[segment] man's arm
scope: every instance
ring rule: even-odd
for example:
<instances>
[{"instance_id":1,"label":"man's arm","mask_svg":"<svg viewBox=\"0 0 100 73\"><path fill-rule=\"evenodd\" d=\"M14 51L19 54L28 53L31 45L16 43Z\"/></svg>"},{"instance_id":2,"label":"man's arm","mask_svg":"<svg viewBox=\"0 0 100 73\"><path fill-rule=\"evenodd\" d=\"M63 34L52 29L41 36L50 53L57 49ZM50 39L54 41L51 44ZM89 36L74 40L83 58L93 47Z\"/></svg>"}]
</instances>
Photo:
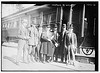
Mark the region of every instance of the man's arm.
<instances>
[{"instance_id":1,"label":"man's arm","mask_svg":"<svg viewBox=\"0 0 100 73\"><path fill-rule=\"evenodd\" d=\"M66 31L66 35L64 40L65 42L65 46L64 44L65 48L69 47L67 46L68 42L68 36Z\"/></svg>"},{"instance_id":2,"label":"man's arm","mask_svg":"<svg viewBox=\"0 0 100 73\"><path fill-rule=\"evenodd\" d=\"M77 37L75 33L74 32L75 36L74 34L74 40L75 42L74 43L76 48L77 46Z\"/></svg>"}]
</instances>

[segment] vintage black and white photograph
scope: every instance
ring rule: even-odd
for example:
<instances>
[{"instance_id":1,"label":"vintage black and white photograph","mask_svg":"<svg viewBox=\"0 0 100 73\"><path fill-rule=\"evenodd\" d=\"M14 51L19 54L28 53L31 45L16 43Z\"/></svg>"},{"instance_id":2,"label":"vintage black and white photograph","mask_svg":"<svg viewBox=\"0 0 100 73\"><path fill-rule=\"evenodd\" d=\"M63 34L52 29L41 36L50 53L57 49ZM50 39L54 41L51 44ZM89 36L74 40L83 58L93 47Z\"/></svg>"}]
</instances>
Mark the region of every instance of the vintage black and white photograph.
<instances>
[{"instance_id":1,"label":"vintage black and white photograph","mask_svg":"<svg viewBox=\"0 0 100 73\"><path fill-rule=\"evenodd\" d=\"M40 2L30 1L32 2L25 1L21 2L15 1L17 2L7 1L1 1L1 71L3 71L10 72L8 71L29 72L82 72L86 71L90 72L93 71L98 71L98 1L82 2L59 2L61 1L55 2Z\"/></svg>"}]
</instances>

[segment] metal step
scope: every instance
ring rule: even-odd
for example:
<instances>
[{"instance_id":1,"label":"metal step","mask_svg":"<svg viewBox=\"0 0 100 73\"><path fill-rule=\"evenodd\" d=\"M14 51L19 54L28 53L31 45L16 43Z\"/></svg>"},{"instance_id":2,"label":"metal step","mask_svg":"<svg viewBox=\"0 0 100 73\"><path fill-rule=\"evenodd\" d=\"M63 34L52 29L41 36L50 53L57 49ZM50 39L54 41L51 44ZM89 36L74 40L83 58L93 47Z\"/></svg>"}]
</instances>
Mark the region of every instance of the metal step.
<instances>
[{"instance_id":1,"label":"metal step","mask_svg":"<svg viewBox=\"0 0 100 73\"><path fill-rule=\"evenodd\" d=\"M80 51L80 52L76 54L75 55L76 60L83 63L89 63L94 64L95 62L95 50L93 48L93 51L91 55L85 55L82 50L81 48Z\"/></svg>"}]
</instances>

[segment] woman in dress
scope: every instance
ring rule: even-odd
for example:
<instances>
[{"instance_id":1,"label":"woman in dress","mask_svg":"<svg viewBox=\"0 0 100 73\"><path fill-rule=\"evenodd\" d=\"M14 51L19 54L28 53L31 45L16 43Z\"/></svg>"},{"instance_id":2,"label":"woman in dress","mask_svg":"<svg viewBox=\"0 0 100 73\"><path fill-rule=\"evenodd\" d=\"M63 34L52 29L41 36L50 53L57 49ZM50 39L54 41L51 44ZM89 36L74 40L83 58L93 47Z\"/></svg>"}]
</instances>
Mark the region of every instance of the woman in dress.
<instances>
[{"instance_id":1,"label":"woman in dress","mask_svg":"<svg viewBox=\"0 0 100 73\"><path fill-rule=\"evenodd\" d=\"M42 29L43 27L43 31L41 35L41 51L40 51L42 58L42 62L45 63L47 59L47 41L48 43L47 36L47 25L43 25Z\"/></svg>"},{"instance_id":2,"label":"woman in dress","mask_svg":"<svg viewBox=\"0 0 100 73\"><path fill-rule=\"evenodd\" d=\"M54 26L51 30L50 24L47 29L49 30L47 30L48 40L47 47L48 51L47 49L47 55L49 58L48 62L52 62L53 61L53 57L55 49L55 46L57 46L57 44L55 45L56 40L56 36L54 32Z\"/></svg>"}]
</instances>

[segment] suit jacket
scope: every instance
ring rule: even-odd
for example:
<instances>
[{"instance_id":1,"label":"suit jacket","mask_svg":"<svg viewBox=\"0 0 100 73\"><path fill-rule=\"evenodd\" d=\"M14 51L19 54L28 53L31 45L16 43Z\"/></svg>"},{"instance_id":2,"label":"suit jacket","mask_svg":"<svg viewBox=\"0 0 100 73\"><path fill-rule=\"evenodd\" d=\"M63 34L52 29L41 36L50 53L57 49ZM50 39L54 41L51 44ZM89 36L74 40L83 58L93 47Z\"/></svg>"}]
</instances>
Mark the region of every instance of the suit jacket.
<instances>
[{"instance_id":1,"label":"suit jacket","mask_svg":"<svg viewBox=\"0 0 100 73\"><path fill-rule=\"evenodd\" d=\"M67 46L71 45L75 48L77 48L77 38L75 33L70 33L72 34L68 33L67 40L68 38L67 45Z\"/></svg>"},{"instance_id":2,"label":"suit jacket","mask_svg":"<svg viewBox=\"0 0 100 73\"><path fill-rule=\"evenodd\" d=\"M44 31L41 35L41 40L40 38L41 42L48 42L46 33Z\"/></svg>"},{"instance_id":3,"label":"suit jacket","mask_svg":"<svg viewBox=\"0 0 100 73\"><path fill-rule=\"evenodd\" d=\"M67 38L67 32L65 31L63 36L62 37L62 49L64 53L67 48L67 43L68 39Z\"/></svg>"},{"instance_id":4,"label":"suit jacket","mask_svg":"<svg viewBox=\"0 0 100 73\"><path fill-rule=\"evenodd\" d=\"M22 27L21 29L21 26L18 32L18 38L21 39L25 40L29 38L27 29Z\"/></svg>"},{"instance_id":5,"label":"suit jacket","mask_svg":"<svg viewBox=\"0 0 100 73\"><path fill-rule=\"evenodd\" d=\"M57 46L55 44L57 43L59 46L58 41L58 37L57 39L58 35L59 34L54 34L54 38L52 39L52 43L53 43L56 48Z\"/></svg>"},{"instance_id":6,"label":"suit jacket","mask_svg":"<svg viewBox=\"0 0 100 73\"><path fill-rule=\"evenodd\" d=\"M46 32L43 32L41 35L41 51L39 51L43 54L47 54L47 47L48 49L47 42L48 44L47 36Z\"/></svg>"}]
</instances>

